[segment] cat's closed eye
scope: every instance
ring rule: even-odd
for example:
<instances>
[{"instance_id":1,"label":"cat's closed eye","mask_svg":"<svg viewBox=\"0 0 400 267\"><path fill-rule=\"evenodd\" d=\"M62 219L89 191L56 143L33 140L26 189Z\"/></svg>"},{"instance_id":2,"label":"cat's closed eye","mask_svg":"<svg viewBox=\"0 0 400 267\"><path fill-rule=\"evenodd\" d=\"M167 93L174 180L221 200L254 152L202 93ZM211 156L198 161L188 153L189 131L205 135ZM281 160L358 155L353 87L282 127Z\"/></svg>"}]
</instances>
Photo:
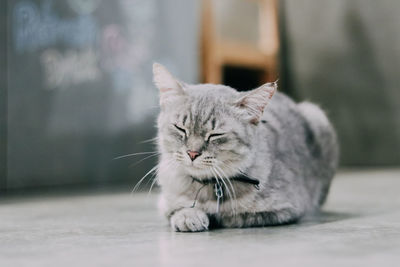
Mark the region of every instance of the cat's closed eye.
<instances>
[{"instance_id":1,"label":"cat's closed eye","mask_svg":"<svg viewBox=\"0 0 400 267\"><path fill-rule=\"evenodd\" d=\"M180 127L175 124L172 125L178 130L178 131L186 136L187 135L186 130Z\"/></svg>"},{"instance_id":2,"label":"cat's closed eye","mask_svg":"<svg viewBox=\"0 0 400 267\"><path fill-rule=\"evenodd\" d=\"M214 134L209 134L206 139L207 142L209 142L225 135L225 133L212 133Z\"/></svg>"}]
</instances>

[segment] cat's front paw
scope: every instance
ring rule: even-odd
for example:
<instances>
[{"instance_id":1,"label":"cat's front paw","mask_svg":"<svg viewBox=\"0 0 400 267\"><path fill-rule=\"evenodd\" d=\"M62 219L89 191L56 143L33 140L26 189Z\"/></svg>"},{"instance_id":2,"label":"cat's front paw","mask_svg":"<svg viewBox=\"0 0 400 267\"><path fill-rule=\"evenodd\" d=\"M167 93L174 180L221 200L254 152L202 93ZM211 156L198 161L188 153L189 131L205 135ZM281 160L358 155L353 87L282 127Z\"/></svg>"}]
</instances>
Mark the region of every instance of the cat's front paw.
<instances>
[{"instance_id":1,"label":"cat's front paw","mask_svg":"<svg viewBox=\"0 0 400 267\"><path fill-rule=\"evenodd\" d=\"M209 223L209 219L205 212L201 210L194 208L183 208L173 214L170 220L171 226L175 231L184 232L196 232L208 230Z\"/></svg>"}]
</instances>

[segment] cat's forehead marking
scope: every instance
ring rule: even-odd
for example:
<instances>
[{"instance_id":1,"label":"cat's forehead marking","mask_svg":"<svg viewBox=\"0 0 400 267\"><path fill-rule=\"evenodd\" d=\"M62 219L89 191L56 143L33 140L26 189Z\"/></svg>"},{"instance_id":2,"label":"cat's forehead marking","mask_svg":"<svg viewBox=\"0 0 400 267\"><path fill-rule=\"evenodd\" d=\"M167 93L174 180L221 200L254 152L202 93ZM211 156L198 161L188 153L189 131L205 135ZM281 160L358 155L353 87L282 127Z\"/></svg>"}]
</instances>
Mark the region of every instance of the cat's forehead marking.
<instances>
[{"instance_id":1,"label":"cat's forehead marking","mask_svg":"<svg viewBox=\"0 0 400 267\"><path fill-rule=\"evenodd\" d=\"M182 123L184 126L187 120L188 116L188 115L185 114L183 117L182 122Z\"/></svg>"},{"instance_id":2,"label":"cat's forehead marking","mask_svg":"<svg viewBox=\"0 0 400 267\"><path fill-rule=\"evenodd\" d=\"M187 128L193 133L200 135L205 133L222 127L225 123L225 116L224 115L227 110L223 104L224 104L222 100L209 95L193 95L187 98L187 100L183 106L181 106L180 110L176 119L178 123Z\"/></svg>"},{"instance_id":3,"label":"cat's forehead marking","mask_svg":"<svg viewBox=\"0 0 400 267\"><path fill-rule=\"evenodd\" d=\"M211 120L209 119L214 120L215 120L215 107L213 107L208 113L208 114L204 116L203 121L203 125L205 125Z\"/></svg>"},{"instance_id":4,"label":"cat's forehead marking","mask_svg":"<svg viewBox=\"0 0 400 267\"><path fill-rule=\"evenodd\" d=\"M216 122L216 110L215 106L207 106L207 103L198 103L198 105L196 105L196 112L194 120L193 125L195 131L207 131L211 130L210 127L214 129Z\"/></svg>"}]
</instances>

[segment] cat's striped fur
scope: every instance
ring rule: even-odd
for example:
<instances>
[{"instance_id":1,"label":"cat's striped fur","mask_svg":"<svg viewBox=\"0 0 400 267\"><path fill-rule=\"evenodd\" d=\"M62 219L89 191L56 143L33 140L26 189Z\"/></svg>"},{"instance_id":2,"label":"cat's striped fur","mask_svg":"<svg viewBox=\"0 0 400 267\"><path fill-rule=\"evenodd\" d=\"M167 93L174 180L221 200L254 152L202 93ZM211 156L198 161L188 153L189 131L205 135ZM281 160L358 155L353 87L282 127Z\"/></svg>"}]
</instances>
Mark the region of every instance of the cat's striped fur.
<instances>
[{"instance_id":1,"label":"cat's striped fur","mask_svg":"<svg viewBox=\"0 0 400 267\"><path fill-rule=\"evenodd\" d=\"M242 227L274 225L295 222L307 213L317 210L325 199L338 162L338 148L335 132L323 111L314 104L306 102L297 104L283 94L276 91L277 83L266 84L250 92L239 92L227 86L210 84L188 85L178 81L161 65L155 63L153 67L155 84L159 88L161 110L158 120L158 147L161 154L158 170L158 182L162 190L160 198L160 209L170 221L172 228L178 231L202 231L214 226L219 227ZM201 179L218 178L224 191L224 195L217 214L217 203L213 185L204 186L200 183L194 181L191 177ZM250 184L230 180L230 177L243 173L260 181L259 191ZM187 151L195 151L201 154L193 160ZM197 194L196 205L192 207Z\"/></svg>"}]
</instances>

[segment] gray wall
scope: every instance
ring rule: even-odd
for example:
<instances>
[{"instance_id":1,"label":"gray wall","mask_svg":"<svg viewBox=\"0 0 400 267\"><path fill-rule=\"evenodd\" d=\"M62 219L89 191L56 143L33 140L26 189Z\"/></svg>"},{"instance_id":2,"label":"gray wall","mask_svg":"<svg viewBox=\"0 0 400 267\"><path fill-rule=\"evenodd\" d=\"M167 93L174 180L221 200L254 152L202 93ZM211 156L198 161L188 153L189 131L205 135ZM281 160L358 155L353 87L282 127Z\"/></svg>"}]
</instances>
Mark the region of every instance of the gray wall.
<instances>
[{"instance_id":1,"label":"gray wall","mask_svg":"<svg viewBox=\"0 0 400 267\"><path fill-rule=\"evenodd\" d=\"M155 135L154 123L158 108L158 93L152 84L151 66L154 61L164 63L177 75L189 82L197 81L197 29L198 25L197 2L181 0L120 0L116 1L100 0L83 1L73 0L64 1L46 0L9 0L7 13L8 27L8 49L7 110L8 124L7 133L8 143L6 183L8 188L73 184L101 184L113 182L124 182L132 185L155 164L155 157L133 166L129 166L145 156L112 161L114 157L134 152L155 150L150 144L140 142ZM0 25L5 26L5 19ZM6 149L2 146L2 154Z\"/></svg>"},{"instance_id":2,"label":"gray wall","mask_svg":"<svg viewBox=\"0 0 400 267\"><path fill-rule=\"evenodd\" d=\"M6 181L7 163L6 159L7 151L7 127L7 87L7 48L6 50L7 43L3 41L0 44L0 191L5 190L6 186ZM6 17L7 9L7 1L0 1L0 40L6 40L7 32L7 15Z\"/></svg>"},{"instance_id":3,"label":"gray wall","mask_svg":"<svg viewBox=\"0 0 400 267\"><path fill-rule=\"evenodd\" d=\"M400 74L400 2L395 0L286 0L281 2L282 12L284 16L284 68L286 77L290 79L286 89L300 99L308 99L318 102L327 110L339 133L342 153L342 165L400 165Z\"/></svg>"}]
</instances>

